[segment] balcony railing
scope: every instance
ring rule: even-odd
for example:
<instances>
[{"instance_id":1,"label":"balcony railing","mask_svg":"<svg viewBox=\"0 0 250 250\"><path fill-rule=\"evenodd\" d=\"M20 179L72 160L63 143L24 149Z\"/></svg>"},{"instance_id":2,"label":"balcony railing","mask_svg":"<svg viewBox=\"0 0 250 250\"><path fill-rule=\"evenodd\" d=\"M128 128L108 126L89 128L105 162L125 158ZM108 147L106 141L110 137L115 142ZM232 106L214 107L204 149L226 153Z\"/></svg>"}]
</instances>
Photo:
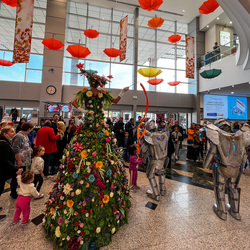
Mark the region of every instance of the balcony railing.
<instances>
[{"instance_id":1,"label":"balcony railing","mask_svg":"<svg viewBox=\"0 0 250 250\"><path fill-rule=\"evenodd\" d=\"M226 44L222 46L220 46L214 50L199 58L198 57L197 63L197 67L200 68L211 63L219 60L229 55L236 53L238 45L238 39L235 39Z\"/></svg>"}]
</instances>

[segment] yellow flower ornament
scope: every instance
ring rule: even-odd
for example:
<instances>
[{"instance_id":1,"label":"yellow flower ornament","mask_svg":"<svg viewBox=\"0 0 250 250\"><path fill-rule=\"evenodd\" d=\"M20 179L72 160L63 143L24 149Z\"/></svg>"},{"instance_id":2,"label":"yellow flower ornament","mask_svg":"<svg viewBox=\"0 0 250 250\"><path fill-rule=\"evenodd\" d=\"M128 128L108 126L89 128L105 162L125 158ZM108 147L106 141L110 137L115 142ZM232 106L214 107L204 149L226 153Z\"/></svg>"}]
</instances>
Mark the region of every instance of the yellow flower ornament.
<instances>
[{"instance_id":1,"label":"yellow flower ornament","mask_svg":"<svg viewBox=\"0 0 250 250\"><path fill-rule=\"evenodd\" d=\"M89 97L92 97L93 93L91 91L87 91L86 95Z\"/></svg>"}]
</instances>

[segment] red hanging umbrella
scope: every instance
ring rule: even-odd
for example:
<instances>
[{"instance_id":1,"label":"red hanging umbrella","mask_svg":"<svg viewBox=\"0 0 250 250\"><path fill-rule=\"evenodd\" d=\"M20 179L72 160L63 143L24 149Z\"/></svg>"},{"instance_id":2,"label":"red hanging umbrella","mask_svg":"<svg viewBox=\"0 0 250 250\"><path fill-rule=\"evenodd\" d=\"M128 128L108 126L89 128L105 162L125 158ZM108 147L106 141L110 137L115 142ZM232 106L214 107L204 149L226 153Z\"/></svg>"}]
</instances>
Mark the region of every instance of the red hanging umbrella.
<instances>
[{"instance_id":1,"label":"red hanging umbrella","mask_svg":"<svg viewBox=\"0 0 250 250\"><path fill-rule=\"evenodd\" d=\"M74 57L79 58L77 59L81 58L85 58L91 53L88 48L80 45L69 45L66 50Z\"/></svg>"},{"instance_id":2,"label":"red hanging umbrella","mask_svg":"<svg viewBox=\"0 0 250 250\"><path fill-rule=\"evenodd\" d=\"M120 51L120 50L112 48L107 48L104 50L103 51L107 56L112 57L117 57L123 53Z\"/></svg>"},{"instance_id":3,"label":"red hanging umbrella","mask_svg":"<svg viewBox=\"0 0 250 250\"><path fill-rule=\"evenodd\" d=\"M16 7L17 5L17 0L2 0L2 2L3 2L7 5L11 6L12 7Z\"/></svg>"},{"instance_id":4,"label":"red hanging umbrella","mask_svg":"<svg viewBox=\"0 0 250 250\"><path fill-rule=\"evenodd\" d=\"M14 63L12 63L12 62L8 60L0 59L0 65L3 66L7 66L8 67L14 65Z\"/></svg>"},{"instance_id":5,"label":"red hanging umbrella","mask_svg":"<svg viewBox=\"0 0 250 250\"><path fill-rule=\"evenodd\" d=\"M169 37L168 36L168 41L172 43L178 43L176 42L180 41L181 37L180 35L173 35Z\"/></svg>"},{"instance_id":6,"label":"red hanging umbrella","mask_svg":"<svg viewBox=\"0 0 250 250\"><path fill-rule=\"evenodd\" d=\"M88 37L89 38L93 39L98 37L99 36L99 32L97 30L89 29L84 31L84 35Z\"/></svg>"},{"instance_id":7,"label":"red hanging umbrella","mask_svg":"<svg viewBox=\"0 0 250 250\"><path fill-rule=\"evenodd\" d=\"M158 79L154 78L156 79L151 79L147 81L149 84L153 85L157 85L163 82L165 80L161 79Z\"/></svg>"},{"instance_id":8,"label":"red hanging umbrella","mask_svg":"<svg viewBox=\"0 0 250 250\"><path fill-rule=\"evenodd\" d=\"M161 5L163 2L163 0L139 0L139 3L142 9L149 11L157 10Z\"/></svg>"},{"instance_id":9,"label":"red hanging umbrella","mask_svg":"<svg viewBox=\"0 0 250 250\"><path fill-rule=\"evenodd\" d=\"M200 14L208 14L214 12L219 6L219 5L216 0L210 0L206 1L200 6L199 11Z\"/></svg>"},{"instance_id":10,"label":"red hanging umbrella","mask_svg":"<svg viewBox=\"0 0 250 250\"><path fill-rule=\"evenodd\" d=\"M181 82L179 81L175 81L167 83L171 86L176 86Z\"/></svg>"},{"instance_id":11,"label":"red hanging umbrella","mask_svg":"<svg viewBox=\"0 0 250 250\"><path fill-rule=\"evenodd\" d=\"M53 38L49 38L51 39L43 39L42 44L48 48L48 49L55 50L59 50L63 48L64 44L60 41Z\"/></svg>"},{"instance_id":12,"label":"red hanging umbrella","mask_svg":"<svg viewBox=\"0 0 250 250\"><path fill-rule=\"evenodd\" d=\"M152 19L148 21L148 26L152 28L158 28L162 26L164 22L164 20L160 17L156 18L152 18Z\"/></svg>"}]
</instances>

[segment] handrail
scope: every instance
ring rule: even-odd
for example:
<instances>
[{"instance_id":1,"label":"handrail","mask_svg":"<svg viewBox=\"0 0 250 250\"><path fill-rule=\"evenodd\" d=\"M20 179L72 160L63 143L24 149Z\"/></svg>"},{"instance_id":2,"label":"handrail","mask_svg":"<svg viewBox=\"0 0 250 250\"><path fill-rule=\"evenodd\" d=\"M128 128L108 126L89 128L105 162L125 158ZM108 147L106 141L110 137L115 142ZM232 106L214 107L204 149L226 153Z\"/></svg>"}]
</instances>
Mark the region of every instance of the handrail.
<instances>
[{"instance_id":1,"label":"handrail","mask_svg":"<svg viewBox=\"0 0 250 250\"><path fill-rule=\"evenodd\" d=\"M235 39L229 42L224 45L220 46L214 50L210 52L207 52L207 54L202 56L197 59L197 67L200 68L211 63L219 60L231 54L232 54L236 53L238 46L238 38Z\"/></svg>"}]
</instances>

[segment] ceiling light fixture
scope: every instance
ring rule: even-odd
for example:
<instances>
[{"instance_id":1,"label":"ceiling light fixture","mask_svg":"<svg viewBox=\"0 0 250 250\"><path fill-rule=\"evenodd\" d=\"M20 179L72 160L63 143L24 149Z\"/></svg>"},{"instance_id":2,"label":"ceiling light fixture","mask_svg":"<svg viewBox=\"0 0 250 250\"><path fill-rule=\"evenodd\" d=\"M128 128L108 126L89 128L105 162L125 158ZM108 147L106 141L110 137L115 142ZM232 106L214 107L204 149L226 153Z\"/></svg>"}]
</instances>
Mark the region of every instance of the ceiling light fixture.
<instances>
[{"instance_id":1,"label":"ceiling light fixture","mask_svg":"<svg viewBox=\"0 0 250 250\"><path fill-rule=\"evenodd\" d=\"M232 85L232 88L234 88L234 85Z\"/></svg>"},{"instance_id":2,"label":"ceiling light fixture","mask_svg":"<svg viewBox=\"0 0 250 250\"><path fill-rule=\"evenodd\" d=\"M209 25L207 25L207 28L209 28Z\"/></svg>"},{"instance_id":3,"label":"ceiling light fixture","mask_svg":"<svg viewBox=\"0 0 250 250\"><path fill-rule=\"evenodd\" d=\"M248 83L250 84L250 80Z\"/></svg>"},{"instance_id":4,"label":"ceiling light fixture","mask_svg":"<svg viewBox=\"0 0 250 250\"><path fill-rule=\"evenodd\" d=\"M232 21L230 21L230 24L232 24Z\"/></svg>"},{"instance_id":5,"label":"ceiling light fixture","mask_svg":"<svg viewBox=\"0 0 250 250\"><path fill-rule=\"evenodd\" d=\"M183 13L185 13L185 10L182 10Z\"/></svg>"},{"instance_id":6,"label":"ceiling light fixture","mask_svg":"<svg viewBox=\"0 0 250 250\"><path fill-rule=\"evenodd\" d=\"M231 94L234 94L234 92L231 92Z\"/></svg>"},{"instance_id":7,"label":"ceiling light fixture","mask_svg":"<svg viewBox=\"0 0 250 250\"><path fill-rule=\"evenodd\" d=\"M217 17L217 21L218 20L221 18Z\"/></svg>"}]
</instances>

